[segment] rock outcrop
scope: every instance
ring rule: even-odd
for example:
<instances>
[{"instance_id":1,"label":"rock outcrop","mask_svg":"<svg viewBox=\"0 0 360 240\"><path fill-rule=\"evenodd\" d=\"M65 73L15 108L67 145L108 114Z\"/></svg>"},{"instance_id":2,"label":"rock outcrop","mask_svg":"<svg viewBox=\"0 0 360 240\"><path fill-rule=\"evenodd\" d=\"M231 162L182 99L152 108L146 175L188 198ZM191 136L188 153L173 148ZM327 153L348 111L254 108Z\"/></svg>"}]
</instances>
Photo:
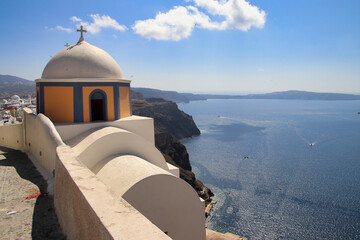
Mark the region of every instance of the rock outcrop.
<instances>
[{"instance_id":1,"label":"rock outcrop","mask_svg":"<svg viewBox=\"0 0 360 240\"><path fill-rule=\"evenodd\" d=\"M163 99L157 98L151 98L149 99L132 99L132 106L133 114L138 115L154 118L154 122L155 128L156 133L168 132L177 140L184 138L195 136L200 134L200 132L196 125L191 116L178 109L177 104L173 102L167 101Z\"/></svg>"},{"instance_id":2,"label":"rock outcrop","mask_svg":"<svg viewBox=\"0 0 360 240\"><path fill-rule=\"evenodd\" d=\"M132 93L132 111L134 115L150 117L154 118L155 132L155 140L156 146L163 154L167 162L168 162L180 168L180 177L191 185L196 190L200 197L204 199L207 203L211 203L211 197L213 194L210 189L204 186L202 182L197 179L192 171L188 153L184 145L179 142L178 140L183 138L195 136L200 134L200 132L193 120L191 116L178 109L176 103L171 102L161 99L142 99L139 95L135 97L134 93Z\"/></svg>"}]
</instances>

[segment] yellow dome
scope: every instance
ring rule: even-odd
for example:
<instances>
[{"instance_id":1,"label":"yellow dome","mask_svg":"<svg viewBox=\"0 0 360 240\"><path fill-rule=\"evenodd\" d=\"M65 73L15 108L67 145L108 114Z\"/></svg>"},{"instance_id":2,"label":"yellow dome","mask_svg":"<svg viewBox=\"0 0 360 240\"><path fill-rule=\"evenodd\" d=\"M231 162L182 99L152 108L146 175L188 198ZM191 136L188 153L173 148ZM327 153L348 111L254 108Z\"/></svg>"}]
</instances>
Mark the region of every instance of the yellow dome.
<instances>
[{"instance_id":1,"label":"yellow dome","mask_svg":"<svg viewBox=\"0 0 360 240\"><path fill-rule=\"evenodd\" d=\"M47 64L42 74L42 79L60 79L83 78L94 78L117 79L123 79L122 71L116 61L107 53L103 50L90 44L85 41L81 41L76 44L63 49L56 54Z\"/></svg>"}]
</instances>

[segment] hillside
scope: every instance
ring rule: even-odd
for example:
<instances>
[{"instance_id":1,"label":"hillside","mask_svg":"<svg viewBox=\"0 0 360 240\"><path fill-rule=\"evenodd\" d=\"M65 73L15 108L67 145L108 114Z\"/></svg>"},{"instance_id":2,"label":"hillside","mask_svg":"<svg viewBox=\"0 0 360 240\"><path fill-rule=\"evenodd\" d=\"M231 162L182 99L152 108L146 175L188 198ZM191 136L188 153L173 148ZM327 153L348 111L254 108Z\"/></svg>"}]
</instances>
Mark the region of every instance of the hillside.
<instances>
[{"instance_id":1,"label":"hillside","mask_svg":"<svg viewBox=\"0 0 360 240\"><path fill-rule=\"evenodd\" d=\"M20 96L21 97L27 97L28 95L35 96L35 83L34 81L30 81L25 79L14 76L8 75L0 75L0 98L8 98L15 94Z\"/></svg>"}]
</instances>

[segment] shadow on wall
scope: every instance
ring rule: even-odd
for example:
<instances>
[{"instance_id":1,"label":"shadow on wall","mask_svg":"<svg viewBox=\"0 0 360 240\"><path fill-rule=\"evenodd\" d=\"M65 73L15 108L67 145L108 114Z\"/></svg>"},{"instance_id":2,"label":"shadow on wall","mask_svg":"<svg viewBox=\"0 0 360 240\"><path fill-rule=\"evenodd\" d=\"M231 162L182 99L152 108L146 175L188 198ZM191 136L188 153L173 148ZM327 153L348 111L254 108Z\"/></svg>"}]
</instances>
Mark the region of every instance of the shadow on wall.
<instances>
[{"instance_id":1,"label":"shadow on wall","mask_svg":"<svg viewBox=\"0 0 360 240\"><path fill-rule=\"evenodd\" d=\"M32 239L67 239L61 232L55 212L53 202L53 195L46 195L47 187L47 182L43 178L29 159L26 154L20 151L9 149L4 147L0 147L0 151L5 152L2 154L5 158L0 161L0 166L14 167L20 177L33 183L39 188L41 195L37 197L38 192L28 195L27 197L26 192L22 192L21 184L19 184L18 194L14 201L21 201L23 197L25 199L37 198L34 208L32 226Z\"/></svg>"}]
</instances>

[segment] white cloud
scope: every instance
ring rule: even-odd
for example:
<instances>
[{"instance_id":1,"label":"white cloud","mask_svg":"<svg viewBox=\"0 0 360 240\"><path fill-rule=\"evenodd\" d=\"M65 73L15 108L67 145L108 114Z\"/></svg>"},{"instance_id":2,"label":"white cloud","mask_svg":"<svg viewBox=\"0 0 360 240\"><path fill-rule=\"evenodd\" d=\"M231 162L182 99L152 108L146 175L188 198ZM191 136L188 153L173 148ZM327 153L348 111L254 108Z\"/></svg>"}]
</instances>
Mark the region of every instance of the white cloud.
<instances>
[{"instance_id":1,"label":"white cloud","mask_svg":"<svg viewBox=\"0 0 360 240\"><path fill-rule=\"evenodd\" d=\"M250 3L245 0L226 0L228 1L220 0L193 0L196 6L203 8L208 12L213 15L219 15L225 17L225 19L220 25L220 29L224 29L233 28L244 31L248 30L253 26L261 29L264 25L266 20L266 15L265 11L261 10L256 6L251 5Z\"/></svg>"},{"instance_id":2,"label":"white cloud","mask_svg":"<svg viewBox=\"0 0 360 240\"><path fill-rule=\"evenodd\" d=\"M266 19L266 14L264 11L244 0L184 0L187 2L194 2L197 7L193 6L176 6L165 13L159 12L154 19L140 20L136 21L132 29L138 34L148 39L167 40L171 40L178 41L189 37L195 27L213 30L214 29L218 30L235 29L245 31L249 30L252 26L260 28L264 26ZM221 22L213 21L211 19L207 14L199 10L198 7L203 9L212 15L216 15L224 17L225 20Z\"/></svg>"},{"instance_id":3,"label":"white cloud","mask_svg":"<svg viewBox=\"0 0 360 240\"><path fill-rule=\"evenodd\" d=\"M258 68L257 71L260 72L264 72L266 70L262 68Z\"/></svg>"},{"instance_id":4,"label":"white cloud","mask_svg":"<svg viewBox=\"0 0 360 240\"><path fill-rule=\"evenodd\" d=\"M99 14L91 14L90 17L92 18L93 22L90 23L83 20L75 16L69 18L73 21L78 23L77 26L83 25L83 26L89 33L94 34L98 33L104 28L111 28L118 31L126 31L127 27L118 23L114 18L113 20L110 16L104 15L100 16Z\"/></svg>"},{"instance_id":5,"label":"white cloud","mask_svg":"<svg viewBox=\"0 0 360 240\"><path fill-rule=\"evenodd\" d=\"M66 28L59 25L57 25L57 26L53 28L47 27L45 27L45 29L53 31L53 30L57 30L64 31L68 33L70 33L74 31L74 30L70 28Z\"/></svg>"},{"instance_id":6,"label":"white cloud","mask_svg":"<svg viewBox=\"0 0 360 240\"><path fill-rule=\"evenodd\" d=\"M75 16L73 16L69 19L74 22L78 22L83 21L81 19Z\"/></svg>"},{"instance_id":7,"label":"white cloud","mask_svg":"<svg viewBox=\"0 0 360 240\"><path fill-rule=\"evenodd\" d=\"M136 21L132 28L136 33L141 35L146 38L150 39L153 38L159 40L171 40L178 41L185 38L189 37L194 28L196 24L204 25L209 24L209 19L206 15L199 12L196 8L191 6L187 7L180 6L176 6L169 11L165 13L159 12L154 19L140 20Z\"/></svg>"},{"instance_id":8,"label":"white cloud","mask_svg":"<svg viewBox=\"0 0 360 240\"><path fill-rule=\"evenodd\" d=\"M55 27L57 30L65 31L65 32L69 33L73 32L73 29L69 28L67 28L63 27L59 25Z\"/></svg>"}]
</instances>

